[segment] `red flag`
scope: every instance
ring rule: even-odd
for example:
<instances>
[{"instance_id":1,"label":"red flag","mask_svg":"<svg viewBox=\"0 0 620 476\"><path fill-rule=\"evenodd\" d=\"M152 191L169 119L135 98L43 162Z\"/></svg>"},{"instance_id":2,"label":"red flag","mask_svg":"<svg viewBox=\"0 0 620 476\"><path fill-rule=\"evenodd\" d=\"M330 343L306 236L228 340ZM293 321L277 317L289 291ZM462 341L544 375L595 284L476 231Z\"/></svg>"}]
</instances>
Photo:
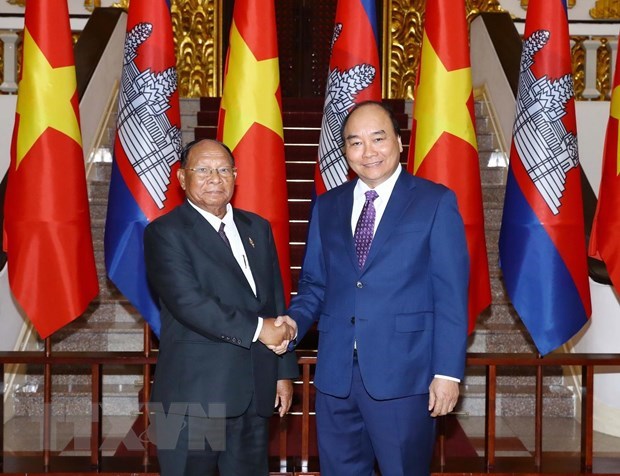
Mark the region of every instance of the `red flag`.
<instances>
[{"instance_id":1,"label":"red flag","mask_svg":"<svg viewBox=\"0 0 620 476\"><path fill-rule=\"evenodd\" d=\"M616 289L620 291L620 146L619 142L620 138L619 130L620 124L620 66L618 62L620 55L620 51L616 59L616 64L610 108L610 115L607 128L603 158L602 173L598 197L598 202L589 244L589 255L603 261L607 268L612 282Z\"/></svg>"},{"instance_id":2,"label":"red flag","mask_svg":"<svg viewBox=\"0 0 620 476\"><path fill-rule=\"evenodd\" d=\"M223 94L218 125L218 138L232 150L238 169L233 206L255 212L270 221L273 230L287 301L291 290L289 243L289 224L280 83L275 9L273 0L236 0L234 7L226 65Z\"/></svg>"},{"instance_id":3,"label":"red flag","mask_svg":"<svg viewBox=\"0 0 620 476\"><path fill-rule=\"evenodd\" d=\"M10 286L14 295L42 338L47 337L82 314L89 303L99 292L94 258L80 129L73 48L66 0L28 0L26 4L23 49L23 66L18 95L5 206L6 249L8 256Z\"/></svg>"},{"instance_id":4,"label":"red flag","mask_svg":"<svg viewBox=\"0 0 620 476\"><path fill-rule=\"evenodd\" d=\"M347 181L349 172L347 163L342 151L344 145L341 136L341 126L350 109L357 103L367 100L381 101L381 78L379 62L375 4L374 0L339 0L337 5L329 68L320 138L318 163L315 172L315 191L318 195Z\"/></svg>"},{"instance_id":5,"label":"red flag","mask_svg":"<svg viewBox=\"0 0 620 476\"><path fill-rule=\"evenodd\" d=\"M456 193L459 209L465 224L470 260L469 308L469 333L473 331L477 316L490 304L491 299L484 228L481 185L475 128L474 105L465 6L465 1L436 0L427 3L420 67L414 103L414 116L408 162L408 170L414 174L445 185Z\"/></svg>"}]
</instances>

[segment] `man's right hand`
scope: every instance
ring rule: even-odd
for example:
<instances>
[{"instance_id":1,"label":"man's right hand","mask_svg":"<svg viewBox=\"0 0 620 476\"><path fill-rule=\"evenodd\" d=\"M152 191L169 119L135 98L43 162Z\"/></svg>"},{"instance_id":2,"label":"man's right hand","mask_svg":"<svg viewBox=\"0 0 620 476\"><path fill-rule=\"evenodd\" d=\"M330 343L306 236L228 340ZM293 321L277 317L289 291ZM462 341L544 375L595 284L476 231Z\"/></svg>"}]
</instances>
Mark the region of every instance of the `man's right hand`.
<instances>
[{"instance_id":1,"label":"man's right hand","mask_svg":"<svg viewBox=\"0 0 620 476\"><path fill-rule=\"evenodd\" d=\"M295 338L296 332L296 325L295 328L280 320L277 324L275 318L263 318L263 325L258 338L262 343L279 355L285 352L291 340Z\"/></svg>"},{"instance_id":2,"label":"man's right hand","mask_svg":"<svg viewBox=\"0 0 620 476\"><path fill-rule=\"evenodd\" d=\"M280 345L276 346L271 345L267 347L277 354L280 355L287 352L290 341L295 340L297 336L298 331L297 324L290 316L286 315L281 315L283 316L278 316L274 323L276 327L289 325L288 326L293 329L293 335L289 340L283 341Z\"/></svg>"}]
</instances>

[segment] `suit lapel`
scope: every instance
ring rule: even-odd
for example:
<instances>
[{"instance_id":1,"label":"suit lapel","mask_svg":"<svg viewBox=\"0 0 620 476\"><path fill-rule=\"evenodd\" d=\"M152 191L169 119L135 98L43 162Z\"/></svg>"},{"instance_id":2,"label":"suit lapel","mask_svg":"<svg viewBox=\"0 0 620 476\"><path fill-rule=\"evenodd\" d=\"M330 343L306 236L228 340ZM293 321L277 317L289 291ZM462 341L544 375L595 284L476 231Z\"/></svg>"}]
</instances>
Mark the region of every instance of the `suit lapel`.
<instances>
[{"instance_id":1,"label":"suit lapel","mask_svg":"<svg viewBox=\"0 0 620 476\"><path fill-rule=\"evenodd\" d=\"M222 265L222 267L229 271L235 279L239 281L253 296L253 291L232 252L210 223L203 217L188 203L184 203L184 217L191 229L192 237L192 241L200 251L206 254Z\"/></svg>"},{"instance_id":2,"label":"suit lapel","mask_svg":"<svg viewBox=\"0 0 620 476\"><path fill-rule=\"evenodd\" d=\"M347 183L347 184L338 198L338 206L336 207L338 211L336 228L338 233L342 236L348 254L354 267L358 268L358 261L351 226L351 219L353 204L353 193L357 180L353 180Z\"/></svg>"},{"instance_id":3,"label":"suit lapel","mask_svg":"<svg viewBox=\"0 0 620 476\"><path fill-rule=\"evenodd\" d=\"M403 170L397 180L372 242L364 267L365 270L371 265L374 258L378 253L397 225L401 220L402 215L414 199L415 180L411 176Z\"/></svg>"},{"instance_id":4,"label":"suit lapel","mask_svg":"<svg viewBox=\"0 0 620 476\"><path fill-rule=\"evenodd\" d=\"M253 229L251 221L244 216L234 212L234 221L240 236L254 281L256 288L256 296L259 301L264 301L265 297L265 293L263 289L266 278L265 271L261 265L258 253L262 250L262 252L267 252L267 249L262 242L266 239L264 236L258 236ZM251 288L244 275L244 282Z\"/></svg>"}]
</instances>

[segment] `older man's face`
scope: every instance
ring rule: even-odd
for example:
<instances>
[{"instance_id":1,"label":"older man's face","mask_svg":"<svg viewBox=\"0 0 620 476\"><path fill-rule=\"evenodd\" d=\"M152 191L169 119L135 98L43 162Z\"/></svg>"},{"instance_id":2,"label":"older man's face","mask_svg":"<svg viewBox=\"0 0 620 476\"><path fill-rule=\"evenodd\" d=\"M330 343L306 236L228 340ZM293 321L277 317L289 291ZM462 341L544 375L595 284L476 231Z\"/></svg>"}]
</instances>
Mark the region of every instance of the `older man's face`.
<instances>
[{"instance_id":1,"label":"older man's face","mask_svg":"<svg viewBox=\"0 0 620 476\"><path fill-rule=\"evenodd\" d=\"M178 170L178 179L189 200L198 207L222 219L226 212L226 206L230 201L233 195L236 176L236 172L228 176L223 176L216 171L224 168L233 169L233 163L226 150L214 141L205 141L197 144L190 150L186 167ZM213 172L209 175L189 169L209 169Z\"/></svg>"}]
</instances>

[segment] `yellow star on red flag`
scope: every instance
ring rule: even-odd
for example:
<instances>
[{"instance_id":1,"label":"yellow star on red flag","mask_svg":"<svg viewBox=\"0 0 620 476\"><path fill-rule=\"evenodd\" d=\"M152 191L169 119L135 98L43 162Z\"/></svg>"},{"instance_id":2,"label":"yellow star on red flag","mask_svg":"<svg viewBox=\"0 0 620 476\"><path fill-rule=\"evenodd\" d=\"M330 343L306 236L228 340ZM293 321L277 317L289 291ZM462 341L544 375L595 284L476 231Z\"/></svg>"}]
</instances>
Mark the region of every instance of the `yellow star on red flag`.
<instances>
[{"instance_id":1,"label":"yellow star on red flag","mask_svg":"<svg viewBox=\"0 0 620 476\"><path fill-rule=\"evenodd\" d=\"M430 150L445 131L463 139L477 149L475 130L467 104L472 91L471 76L471 67L463 68L452 71L447 70L425 34L422 45L419 87L418 85L414 110L414 118L417 122L417 134L415 140L414 173L415 174Z\"/></svg>"},{"instance_id":2,"label":"yellow star on red flag","mask_svg":"<svg viewBox=\"0 0 620 476\"><path fill-rule=\"evenodd\" d=\"M222 107L226 112L224 127L223 140L233 151L253 123L259 123L272 130L282 138L283 134L282 118L276 95L279 85L278 57L262 60L257 60L250 48L241 36L233 21L230 37L230 54L226 79L225 90L235 94L225 94L222 100ZM256 92L261 90L262 94L257 96Z\"/></svg>"},{"instance_id":3,"label":"yellow star on red flag","mask_svg":"<svg viewBox=\"0 0 620 476\"><path fill-rule=\"evenodd\" d=\"M16 110L20 117L20 125L18 131L16 149L16 169L33 145L48 127L55 129L74 139L81 147L81 137L78 119L71 101L76 91L75 69L73 65L55 68L51 66L48 60L34 40L27 28L24 33L24 61L25 67L22 78L19 84L18 98Z\"/></svg>"}]
</instances>

